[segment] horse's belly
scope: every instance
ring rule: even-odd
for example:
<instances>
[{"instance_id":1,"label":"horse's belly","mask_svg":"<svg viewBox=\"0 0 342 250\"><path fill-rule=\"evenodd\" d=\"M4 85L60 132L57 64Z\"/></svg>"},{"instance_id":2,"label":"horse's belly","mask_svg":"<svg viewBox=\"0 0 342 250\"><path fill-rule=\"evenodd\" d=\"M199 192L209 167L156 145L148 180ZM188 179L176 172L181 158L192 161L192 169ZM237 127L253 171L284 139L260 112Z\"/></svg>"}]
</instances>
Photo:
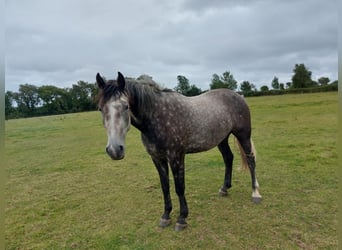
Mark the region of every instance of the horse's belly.
<instances>
[{"instance_id":1,"label":"horse's belly","mask_svg":"<svg viewBox=\"0 0 342 250\"><path fill-rule=\"evenodd\" d=\"M209 150L216 146L221 142L227 137L231 130L230 125L229 127L227 123L224 123L220 124L216 124L215 129L207 128L203 128L192 134L188 141L186 152L189 153L193 153L205 151Z\"/></svg>"}]
</instances>

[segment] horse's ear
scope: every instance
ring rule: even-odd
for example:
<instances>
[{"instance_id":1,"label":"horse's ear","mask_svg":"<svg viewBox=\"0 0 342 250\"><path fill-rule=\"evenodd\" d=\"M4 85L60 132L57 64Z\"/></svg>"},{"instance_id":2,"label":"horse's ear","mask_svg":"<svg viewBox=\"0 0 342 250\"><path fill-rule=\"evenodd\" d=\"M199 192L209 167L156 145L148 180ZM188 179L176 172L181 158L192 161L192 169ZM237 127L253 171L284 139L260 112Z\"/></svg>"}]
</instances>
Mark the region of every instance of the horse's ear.
<instances>
[{"instance_id":1,"label":"horse's ear","mask_svg":"<svg viewBox=\"0 0 342 250\"><path fill-rule=\"evenodd\" d=\"M104 89L104 88L106 84L105 82L99 73L97 73L96 78L96 80L97 84L100 89Z\"/></svg>"},{"instance_id":2,"label":"horse's ear","mask_svg":"<svg viewBox=\"0 0 342 250\"><path fill-rule=\"evenodd\" d=\"M121 91L124 91L125 87L125 79L121 72L118 72L117 82L118 86Z\"/></svg>"}]
</instances>

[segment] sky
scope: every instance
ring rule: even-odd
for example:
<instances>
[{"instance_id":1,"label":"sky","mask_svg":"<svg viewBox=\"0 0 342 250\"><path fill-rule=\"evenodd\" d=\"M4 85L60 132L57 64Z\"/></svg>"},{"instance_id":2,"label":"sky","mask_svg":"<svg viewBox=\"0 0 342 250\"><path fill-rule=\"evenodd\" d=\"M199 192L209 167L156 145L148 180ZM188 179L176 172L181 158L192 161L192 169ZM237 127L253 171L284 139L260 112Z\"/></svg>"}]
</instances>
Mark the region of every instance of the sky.
<instances>
[{"instance_id":1,"label":"sky","mask_svg":"<svg viewBox=\"0 0 342 250\"><path fill-rule=\"evenodd\" d=\"M17 91L20 84L51 85L65 88L71 86L81 80L93 83L97 72L109 79L115 79L118 71L128 77L137 77L143 74L151 75L155 81L164 87L173 88L177 85L177 75L183 75L192 83L204 90L209 89L213 73L220 75L226 71L230 71L238 82L247 81L254 84L259 88L264 85L270 86L275 75L282 84L291 81L295 64L303 63L312 73L313 81L323 76L328 77L332 80L338 80L338 0L285 0L174 0L170 1L152 0L60 0L56 1L36 0L25 1L19 0L5 0L5 21L6 25L5 42L6 49L5 90Z\"/></svg>"}]
</instances>

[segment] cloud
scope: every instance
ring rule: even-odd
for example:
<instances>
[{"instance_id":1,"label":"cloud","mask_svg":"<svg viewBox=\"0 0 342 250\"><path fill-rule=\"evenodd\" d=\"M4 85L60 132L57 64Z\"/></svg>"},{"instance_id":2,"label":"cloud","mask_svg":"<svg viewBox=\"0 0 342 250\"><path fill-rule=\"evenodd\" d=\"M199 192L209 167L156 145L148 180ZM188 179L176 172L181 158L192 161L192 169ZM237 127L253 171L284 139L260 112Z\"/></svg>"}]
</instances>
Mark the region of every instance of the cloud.
<instances>
[{"instance_id":1,"label":"cloud","mask_svg":"<svg viewBox=\"0 0 342 250\"><path fill-rule=\"evenodd\" d=\"M337 18L336 1L283 1L259 0L255 1L191 0L160 1L154 0L137 1L129 0L125 1L81 0L68 1L64 0L50 2L39 0L24 1L14 0L6 2L6 89L16 90L19 84L52 84L64 87L81 80L93 82L97 71L109 78L115 77L117 70L128 76L136 77L142 74L152 75L155 80L170 88L176 85L177 75L184 75L193 83L204 89L208 89L212 74L216 73L220 74L227 70L231 71L238 81L248 80L258 86L270 83L276 74L282 82L290 81L295 63L304 63L313 73L313 77L325 75L333 79L337 79Z\"/></svg>"}]
</instances>

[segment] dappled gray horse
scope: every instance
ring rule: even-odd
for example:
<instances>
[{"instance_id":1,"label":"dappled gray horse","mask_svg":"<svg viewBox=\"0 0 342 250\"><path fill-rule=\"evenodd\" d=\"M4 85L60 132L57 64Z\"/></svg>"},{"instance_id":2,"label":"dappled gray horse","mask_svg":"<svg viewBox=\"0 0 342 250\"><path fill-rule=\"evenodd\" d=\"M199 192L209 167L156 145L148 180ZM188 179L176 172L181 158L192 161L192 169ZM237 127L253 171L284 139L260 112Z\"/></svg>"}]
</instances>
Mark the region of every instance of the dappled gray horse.
<instances>
[{"instance_id":1,"label":"dappled gray horse","mask_svg":"<svg viewBox=\"0 0 342 250\"><path fill-rule=\"evenodd\" d=\"M237 138L243 163L249 167L252 180L252 200L257 203L262 199L258 190L259 186L255 174L255 161L254 148L251 138L251 122L249 109L243 98L238 94L227 89L212 90L195 97L187 97L167 89L162 89L150 79L144 79L139 80L127 79L119 72L116 80L105 81L98 72L96 76L97 85L100 89L98 106L102 114L104 127L107 129L108 141L106 148L107 154L114 160L124 159L125 153L125 138L131 124L141 131L142 140L158 171L164 198L164 212L160 221L160 226L165 227L171 224L170 215L172 208L169 186L169 165L173 173L176 192L179 198L180 208L180 214L177 220L175 229L179 231L186 227L186 219L188 215L188 208L185 196L184 167L185 154L205 151L217 146L222 154L225 165L224 183L219 191L219 195L227 195L227 191L231 186L233 155L228 143L228 138L231 133Z\"/></svg>"}]
</instances>

